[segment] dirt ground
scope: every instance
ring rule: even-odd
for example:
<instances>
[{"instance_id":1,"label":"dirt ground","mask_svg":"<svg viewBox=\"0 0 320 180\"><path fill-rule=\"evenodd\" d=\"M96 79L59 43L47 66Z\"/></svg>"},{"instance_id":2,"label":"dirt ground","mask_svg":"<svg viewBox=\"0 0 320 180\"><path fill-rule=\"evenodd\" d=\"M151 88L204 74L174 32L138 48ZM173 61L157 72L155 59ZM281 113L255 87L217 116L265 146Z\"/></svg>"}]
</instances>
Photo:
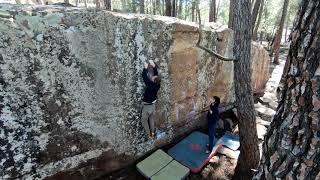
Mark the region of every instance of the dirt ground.
<instances>
[{"instance_id":1,"label":"dirt ground","mask_svg":"<svg viewBox=\"0 0 320 180\"><path fill-rule=\"evenodd\" d=\"M199 179L206 180L228 180L232 179L232 178L237 161L234 159L226 158L228 157L221 155L217 155L219 156L215 156L203 170L198 174L190 174L187 179L188 180L201 180Z\"/></svg>"}]
</instances>

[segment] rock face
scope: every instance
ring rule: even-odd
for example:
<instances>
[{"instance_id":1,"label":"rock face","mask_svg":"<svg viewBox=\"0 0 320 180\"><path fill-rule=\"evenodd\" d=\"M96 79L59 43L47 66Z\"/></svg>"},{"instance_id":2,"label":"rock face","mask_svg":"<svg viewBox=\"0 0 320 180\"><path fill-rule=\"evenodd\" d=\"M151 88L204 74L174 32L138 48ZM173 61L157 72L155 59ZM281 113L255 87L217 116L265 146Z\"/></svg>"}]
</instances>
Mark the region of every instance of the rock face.
<instances>
[{"instance_id":1,"label":"rock face","mask_svg":"<svg viewBox=\"0 0 320 180\"><path fill-rule=\"evenodd\" d=\"M93 177L97 174L111 172L134 161L148 151L170 142L177 136L205 124L205 119L199 119L197 114L208 104L208 98L214 95L220 96L225 104L232 103L234 99L233 80L233 62L224 62L217 60L195 47L198 35L196 25L175 19L157 16L126 15L104 11L86 10L75 8L64 8L56 6L24 6L0 4L0 113L0 155L0 176L5 179L10 178L28 178L37 179L66 177L70 176ZM147 141L140 122L140 105L144 86L141 76L143 62L152 59L159 65L162 82L157 105L157 127L164 135L162 139L155 141ZM232 56L232 30L217 28L204 31L203 44L226 56ZM253 72L260 72L253 75L255 91L262 90L265 83L259 81L268 76L268 58L259 54L266 54L265 50L258 46L253 46Z\"/></svg>"},{"instance_id":2,"label":"rock face","mask_svg":"<svg viewBox=\"0 0 320 180\"><path fill-rule=\"evenodd\" d=\"M254 92L256 94L263 94L265 90L266 86L267 81L268 83L269 77L269 70L270 58L268 52L264 49L257 43L256 42L252 42L251 56L253 57L252 66L252 80Z\"/></svg>"}]
</instances>

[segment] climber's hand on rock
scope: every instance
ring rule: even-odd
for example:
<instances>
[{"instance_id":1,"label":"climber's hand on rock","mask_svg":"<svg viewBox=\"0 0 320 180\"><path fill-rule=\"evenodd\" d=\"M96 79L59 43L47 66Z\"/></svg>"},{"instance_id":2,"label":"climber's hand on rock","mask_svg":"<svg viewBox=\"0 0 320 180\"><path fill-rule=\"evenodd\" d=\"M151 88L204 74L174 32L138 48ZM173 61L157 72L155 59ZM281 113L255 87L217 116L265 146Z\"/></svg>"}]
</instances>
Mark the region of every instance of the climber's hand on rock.
<instances>
[{"instance_id":1,"label":"climber's hand on rock","mask_svg":"<svg viewBox=\"0 0 320 180\"><path fill-rule=\"evenodd\" d=\"M150 65L154 68L156 66L153 60L149 60Z\"/></svg>"},{"instance_id":2,"label":"climber's hand on rock","mask_svg":"<svg viewBox=\"0 0 320 180\"><path fill-rule=\"evenodd\" d=\"M215 104L215 99L213 98L210 99L210 104L213 105Z\"/></svg>"},{"instance_id":3,"label":"climber's hand on rock","mask_svg":"<svg viewBox=\"0 0 320 180\"><path fill-rule=\"evenodd\" d=\"M148 67L148 63L146 62L144 62L144 68L147 69Z\"/></svg>"}]
</instances>

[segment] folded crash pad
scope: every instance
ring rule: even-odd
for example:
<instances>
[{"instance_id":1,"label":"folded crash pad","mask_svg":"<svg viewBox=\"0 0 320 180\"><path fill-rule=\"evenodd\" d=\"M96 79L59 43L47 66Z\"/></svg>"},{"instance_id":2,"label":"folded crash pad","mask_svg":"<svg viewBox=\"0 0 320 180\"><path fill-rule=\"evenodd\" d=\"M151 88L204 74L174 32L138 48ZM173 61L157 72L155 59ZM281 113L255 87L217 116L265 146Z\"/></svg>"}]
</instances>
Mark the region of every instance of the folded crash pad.
<instances>
[{"instance_id":1,"label":"folded crash pad","mask_svg":"<svg viewBox=\"0 0 320 180\"><path fill-rule=\"evenodd\" d=\"M219 141L215 144L211 153L209 154L204 153L207 149L206 145L208 142L208 135L204 134L200 132L196 131L191 134L180 142L170 149L169 148L168 154L176 160L190 169L192 172L197 173L201 170L206 163L217 153L222 146L221 141Z\"/></svg>"},{"instance_id":2,"label":"folded crash pad","mask_svg":"<svg viewBox=\"0 0 320 180\"><path fill-rule=\"evenodd\" d=\"M157 180L167 179L174 180L180 180L185 178L189 173L189 169L179 163L163 151L159 149L148 157L139 163L138 163L136 167L137 167L138 171L148 179Z\"/></svg>"},{"instance_id":3,"label":"folded crash pad","mask_svg":"<svg viewBox=\"0 0 320 180\"><path fill-rule=\"evenodd\" d=\"M234 159L238 159L239 155L240 155L240 151L239 150L235 151L230 149L227 147L222 147L219 151L218 153L222 154L230 158Z\"/></svg>"},{"instance_id":4,"label":"folded crash pad","mask_svg":"<svg viewBox=\"0 0 320 180\"><path fill-rule=\"evenodd\" d=\"M231 134L226 133L224 136L219 139L219 141L221 141L220 143L229 148L235 151L236 150L240 147L239 136Z\"/></svg>"}]
</instances>

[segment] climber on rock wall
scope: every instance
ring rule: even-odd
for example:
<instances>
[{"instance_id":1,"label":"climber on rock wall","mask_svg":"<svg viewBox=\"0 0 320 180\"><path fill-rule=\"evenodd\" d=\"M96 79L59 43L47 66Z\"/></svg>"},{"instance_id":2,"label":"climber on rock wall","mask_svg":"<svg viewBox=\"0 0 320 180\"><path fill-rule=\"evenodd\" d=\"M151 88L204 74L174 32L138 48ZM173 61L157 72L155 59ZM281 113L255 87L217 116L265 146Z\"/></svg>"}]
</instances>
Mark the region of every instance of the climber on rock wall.
<instances>
[{"instance_id":1,"label":"climber on rock wall","mask_svg":"<svg viewBox=\"0 0 320 180\"><path fill-rule=\"evenodd\" d=\"M142 74L143 80L146 86L145 91L143 96L143 100L142 105L143 103L142 112L142 116L141 121L144 128L150 139L153 139L155 136L155 130L154 126L155 116L155 104L157 100L157 93L160 88L160 84L161 80L159 76L158 77L158 72L156 64L151 60L150 59L149 63L145 62L144 64L144 68ZM149 77L148 74L148 67L150 63L150 65L153 69L153 76Z\"/></svg>"}]
</instances>

